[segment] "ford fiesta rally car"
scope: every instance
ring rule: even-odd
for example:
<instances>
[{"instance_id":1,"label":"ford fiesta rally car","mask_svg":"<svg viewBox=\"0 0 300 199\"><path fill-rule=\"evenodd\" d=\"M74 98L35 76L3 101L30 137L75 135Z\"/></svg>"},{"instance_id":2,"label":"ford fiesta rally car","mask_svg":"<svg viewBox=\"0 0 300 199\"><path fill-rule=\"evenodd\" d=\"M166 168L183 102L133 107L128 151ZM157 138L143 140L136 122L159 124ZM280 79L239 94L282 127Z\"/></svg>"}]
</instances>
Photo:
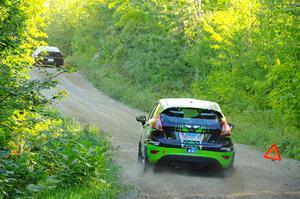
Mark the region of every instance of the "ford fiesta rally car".
<instances>
[{"instance_id":1,"label":"ford fiesta rally car","mask_svg":"<svg viewBox=\"0 0 300 199\"><path fill-rule=\"evenodd\" d=\"M218 166L218 168L227 169L233 167L234 157L235 152L231 138L231 129L235 126L227 122L218 104L213 102L200 100L179 98L177 99L163 99L159 100L152 110L148 118L143 115L137 117L136 120L142 123L143 127L142 134L139 142L138 151L138 160L144 164L144 170L153 165L157 166L164 164L178 166L189 166L195 168L201 168L204 166Z\"/></svg>"}]
</instances>

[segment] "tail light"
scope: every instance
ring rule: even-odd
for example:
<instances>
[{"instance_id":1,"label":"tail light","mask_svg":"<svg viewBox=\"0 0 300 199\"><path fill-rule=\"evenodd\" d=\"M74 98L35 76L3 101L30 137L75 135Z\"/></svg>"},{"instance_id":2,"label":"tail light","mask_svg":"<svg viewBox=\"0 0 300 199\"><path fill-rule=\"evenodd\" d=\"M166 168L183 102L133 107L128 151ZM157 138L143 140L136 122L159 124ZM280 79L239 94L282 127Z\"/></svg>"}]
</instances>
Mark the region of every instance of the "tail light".
<instances>
[{"instance_id":1,"label":"tail light","mask_svg":"<svg viewBox=\"0 0 300 199\"><path fill-rule=\"evenodd\" d=\"M222 130L221 135L231 135L231 131L232 131L225 118L222 118Z\"/></svg>"},{"instance_id":2,"label":"tail light","mask_svg":"<svg viewBox=\"0 0 300 199\"><path fill-rule=\"evenodd\" d=\"M152 154L156 154L160 151L156 150L151 150L150 153Z\"/></svg>"},{"instance_id":3,"label":"tail light","mask_svg":"<svg viewBox=\"0 0 300 199\"><path fill-rule=\"evenodd\" d=\"M158 130L159 131L163 131L162 124L160 116L160 114L158 114L156 118L154 120L152 126L152 128Z\"/></svg>"},{"instance_id":4,"label":"tail light","mask_svg":"<svg viewBox=\"0 0 300 199\"><path fill-rule=\"evenodd\" d=\"M230 156L222 156L223 158L227 160L228 158L229 160Z\"/></svg>"}]
</instances>

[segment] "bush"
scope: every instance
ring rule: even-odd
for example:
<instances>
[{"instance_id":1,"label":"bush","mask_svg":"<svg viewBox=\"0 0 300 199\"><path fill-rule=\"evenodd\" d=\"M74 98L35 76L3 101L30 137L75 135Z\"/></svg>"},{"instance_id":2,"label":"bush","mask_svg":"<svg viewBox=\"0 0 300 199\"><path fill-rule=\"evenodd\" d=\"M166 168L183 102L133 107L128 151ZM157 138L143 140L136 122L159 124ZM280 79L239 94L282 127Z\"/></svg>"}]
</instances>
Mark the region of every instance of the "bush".
<instances>
[{"instance_id":1,"label":"bush","mask_svg":"<svg viewBox=\"0 0 300 199\"><path fill-rule=\"evenodd\" d=\"M74 186L87 186L92 183L99 193L103 194L105 193L113 197L119 193L118 188L117 170L111 164L111 157L108 150L110 145L104 134L100 133L97 128L89 126L82 127L77 123L67 119L57 118L51 120L51 125L34 134L27 134L23 148L27 148L21 152L17 152L15 147L5 148L1 148L0 171L0 189L3 197L10 197L34 195L41 195L50 190L63 189L67 189ZM50 113L52 117L56 114ZM12 143L11 146L16 146Z\"/></svg>"},{"instance_id":2,"label":"bush","mask_svg":"<svg viewBox=\"0 0 300 199\"><path fill-rule=\"evenodd\" d=\"M57 189L70 190L71 194L74 190L69 187L91 187L97 194L111 198L118 194L118 181L116 169L112 168L108 150L109 144L103 134L93 127L82 127L77 123L62 118L55 112L47 110L48 105L63 96L65 92L59 92L50 98L44 96L41 92L46 89L54 88L57 82L51 75L44 81L30 79L29 72L34 62L31 56L32 50L39 46L47 45L43 40L47 35L40 30L45 27L43 14L47 9L46 0L36 0L32 1L24 0L13 1L9 0L0 1L0 78L1 82L0 89L0 198L10 198L22 196L30 197L34 195L40 198L46 191L51 192Z\"/></svg>"}]
</instances>

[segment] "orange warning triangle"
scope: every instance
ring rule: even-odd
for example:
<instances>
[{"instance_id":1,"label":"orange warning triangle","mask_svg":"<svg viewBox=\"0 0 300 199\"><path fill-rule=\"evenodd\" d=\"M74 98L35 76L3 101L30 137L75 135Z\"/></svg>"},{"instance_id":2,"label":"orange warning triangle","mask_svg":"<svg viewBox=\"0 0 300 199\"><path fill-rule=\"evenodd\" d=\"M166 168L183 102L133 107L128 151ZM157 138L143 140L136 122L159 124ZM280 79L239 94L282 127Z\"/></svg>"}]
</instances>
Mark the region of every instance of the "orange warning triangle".
<instances>
[{"instance_id":1,"label":"orange warning triangle","mask_svg":"<svg viewBox=\"0 0 300 199\"><path fill-rule=\"evenodd\" d=\"M277 144L272 144L272 145L268 150L263 157L263 158L267 159L276 160L281 160L281 157L278 151L278 149L276 145ZM270 154L274 151L275 152L275 156L271 156Z\"/></svg>"}]
</instances>

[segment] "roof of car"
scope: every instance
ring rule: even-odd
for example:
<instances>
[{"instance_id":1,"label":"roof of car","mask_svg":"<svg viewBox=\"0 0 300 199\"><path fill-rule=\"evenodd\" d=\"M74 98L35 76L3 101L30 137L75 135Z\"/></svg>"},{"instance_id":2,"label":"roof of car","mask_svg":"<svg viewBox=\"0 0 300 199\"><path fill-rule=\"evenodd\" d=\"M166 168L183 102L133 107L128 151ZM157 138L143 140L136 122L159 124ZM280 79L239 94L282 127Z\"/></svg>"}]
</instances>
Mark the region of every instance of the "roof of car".
<instances>
[{"instance_id":1,"label":"roof of car","mask_svg":"<svg viewBox=\"0 0 300 199\"><path fill-rule=\"evenodd\" d=\"M160 99L159 101L163 108L163 110L168 109L166 108L176 107L195 108L205 109L212 110L222 113L220 106L217 103L209 101L193 99L189 98L168 98L166 99Z\"/></svg>"},{"instance_id":2,"label":"roof of car","mask_svg":"<svg viewBox=\"0 0 300 199\"><path fill-rule=\"evenodd\" d=\"M43 50L44 50L48 52L60 52L60 51L57 47L49 46L43 46L38 49Z\"/></svg>"}]
</instances>

